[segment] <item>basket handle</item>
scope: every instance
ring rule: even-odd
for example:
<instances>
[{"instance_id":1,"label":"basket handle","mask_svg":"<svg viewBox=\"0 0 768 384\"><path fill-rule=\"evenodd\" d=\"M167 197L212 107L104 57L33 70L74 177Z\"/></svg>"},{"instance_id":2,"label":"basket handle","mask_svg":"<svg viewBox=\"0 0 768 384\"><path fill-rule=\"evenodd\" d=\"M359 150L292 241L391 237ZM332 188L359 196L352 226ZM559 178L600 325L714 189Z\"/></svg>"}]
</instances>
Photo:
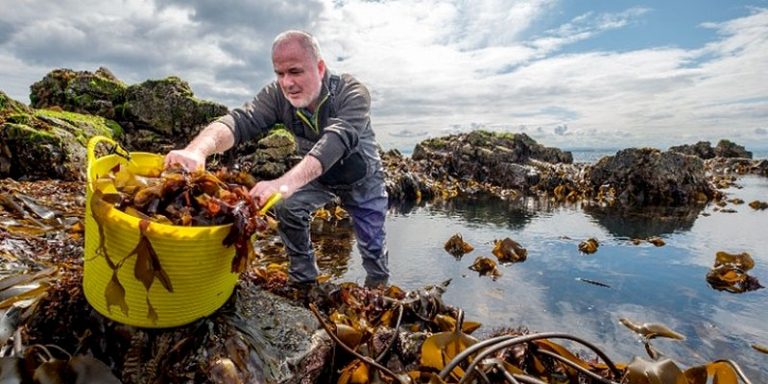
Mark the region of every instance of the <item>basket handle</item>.
<instances>
[{"instance_id":1,"label":"basket handle","mask_svg":"<svg viewBox=\"0 0 768 384\"><path fill-rule=\"evenodd\" d=\"M130 159L130 153L123 148L114 140L108 137L104 136L94 136L88 141L87 148L87 158L86 177L89 183L91 182L91 168L92 164L95 160L95 149L98 144L102 142L108 143L114 146L115 153L128 159Z\"/></svg>"},{"instance_id":2,"label":"basket handle","mask_svg":"<svg viewBox=\"0 0 768 384\"><path fill-rule=\"evenodd\" d=\"M263 207L262 206L258 213L261 216L265 215L268 210L278 202L282 199L283 195L288 192L288 187L285 185L281 185L278 190L278 191L271 195L265 203Z\"/></svg>"}]
</instances>

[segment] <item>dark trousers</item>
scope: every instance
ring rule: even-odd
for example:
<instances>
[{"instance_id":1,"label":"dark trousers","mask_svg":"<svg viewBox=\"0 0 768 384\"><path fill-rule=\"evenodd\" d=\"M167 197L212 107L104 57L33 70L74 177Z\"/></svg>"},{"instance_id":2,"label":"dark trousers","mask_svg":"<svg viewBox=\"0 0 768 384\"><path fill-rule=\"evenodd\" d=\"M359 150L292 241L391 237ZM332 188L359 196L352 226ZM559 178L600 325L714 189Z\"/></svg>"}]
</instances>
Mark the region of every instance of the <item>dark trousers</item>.
<instances>
[{"instance_id":1,"label":"dark trousers","mask_svg":"<svg viewBox=\"0 0 768 384\"><path fill-rule=\"evenodd\" d=\"M310 183L298 190L288 198L276 205L275 210L279 221L278 230L290 259L289 275L292 281L298 283L315 281L319 272L310 240L310 224L311 214L337 196L351 217L362 262L367 274L366 284L371 285L387 281L389 275L384 223L388 204L388 198L382 173L379 171L350 187L332 188L315 181Z\"/></svg>"}]
</instances>

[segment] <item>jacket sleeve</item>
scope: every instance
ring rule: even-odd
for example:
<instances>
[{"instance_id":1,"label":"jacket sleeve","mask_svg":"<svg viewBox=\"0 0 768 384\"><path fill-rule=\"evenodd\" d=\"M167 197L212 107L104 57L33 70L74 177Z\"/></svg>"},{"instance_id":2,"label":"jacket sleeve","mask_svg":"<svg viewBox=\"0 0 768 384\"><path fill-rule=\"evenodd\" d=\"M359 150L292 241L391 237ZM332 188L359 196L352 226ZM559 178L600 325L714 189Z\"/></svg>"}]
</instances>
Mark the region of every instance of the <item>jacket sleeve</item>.
<instances>
[{"instance_id":1,"label":"jacket sleeve","mask_svg":"<svg viewBox=\"0 0 768 384\"><path fill-rule=\"evenodd\" d=\"M347 156L357 148L361 134L370 127L370 95L368 89L361 83L349 75L344 74L341 79L341 88L335 97L336 116L328 119L328 125L323 129L323 134L308 154L318 159L322 165L324 172L329 170L338 160Z\"/></svg>"},{"instance_id":2,"label":"jacket sleeve","mask_svg":"<svg viewBox=\"0 0 768 384\"><path fill-rule=\"evenodd\" d=\"M234 147L245 141L250 140L260 134L268 131L278 120L278 108L279 98L282 97L276 83L273 83L263 88L256 96L253 100L244 104L242 107L231 110L228 114L221 117L217 121L229 127L233 134L234 138Z\"/></svg>"}]
</instances>

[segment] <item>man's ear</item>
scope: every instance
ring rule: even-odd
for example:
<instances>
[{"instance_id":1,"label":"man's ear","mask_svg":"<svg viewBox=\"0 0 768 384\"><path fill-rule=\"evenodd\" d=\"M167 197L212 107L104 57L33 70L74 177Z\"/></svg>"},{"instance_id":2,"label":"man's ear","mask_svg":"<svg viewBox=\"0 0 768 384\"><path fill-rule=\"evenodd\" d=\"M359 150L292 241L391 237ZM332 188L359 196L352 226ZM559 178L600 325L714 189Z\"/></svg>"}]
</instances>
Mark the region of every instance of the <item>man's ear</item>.
<instances>
[{"instance_id":1,"label":"man's ear","mask_svg":"<svg viewBox=\"0 0 768 384\"><path fill-rule=\"evenodd\" d=\"M321 78L323 78L324 77L326 68L325 63L323 59L319 59L317 64L318 68L318 72Z\"/></svg>"}]
</instances>

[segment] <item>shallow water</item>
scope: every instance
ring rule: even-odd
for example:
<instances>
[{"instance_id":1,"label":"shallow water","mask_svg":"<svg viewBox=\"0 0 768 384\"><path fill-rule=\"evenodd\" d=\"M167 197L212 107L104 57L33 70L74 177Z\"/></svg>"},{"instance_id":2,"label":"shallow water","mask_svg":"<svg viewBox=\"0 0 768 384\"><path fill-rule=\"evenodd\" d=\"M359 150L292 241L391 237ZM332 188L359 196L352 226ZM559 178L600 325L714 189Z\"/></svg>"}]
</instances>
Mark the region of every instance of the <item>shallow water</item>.
<instances>
[{"instance_id":1,"label":"shallow water","mask_svg":"<svg viewBox=\"0 0 768 384\"><path fill-rule=\"evenodd\" d=\"M737 213L716 212L714 205L692 211L675 212L662 220L657 212L643 216L602 212L577 205L552 208L528 201L516 202L474 200L419 207L390 214L387 224L392 283L408 290L452 279L444 298L446 303L463 308L468 319L481 322L486 332L498 327L527 327L533 331L558 331L571 333L598 345L615 361L628 362L635 356L648 358L638 337L618 322L623 316L635 322L660 322L685 335L686 341L655 339L651 344L684 368L719 359L731 359L737 362L754 382L768 382L768 356L750 348L753 343L768 345L768 289L738 294L713 290L704 279L718 251L750 253L757 264L750 274L768 286L768 211L757 211L746 205L727 205ZM528 259L522 263L499 265L503 275L495 281L468 269L477 256L492 257L493 240L509 237L528 249ZM747 176L737 182L743 187L725 190L730 198L739 197L745 201L768 200L768 178ZM357 250L332 269L338 280L363 282L364 276ZM443 250L444 243L457 232L476 249L459 260ZM599 250L591 255L580 254L576 245L590 236L600 240ZM647 243L634 245L629 238L659 236L667 243L660 248ZM578 277L608 284L610 288L584 283Z\"/></svg>"}]
</instances>

